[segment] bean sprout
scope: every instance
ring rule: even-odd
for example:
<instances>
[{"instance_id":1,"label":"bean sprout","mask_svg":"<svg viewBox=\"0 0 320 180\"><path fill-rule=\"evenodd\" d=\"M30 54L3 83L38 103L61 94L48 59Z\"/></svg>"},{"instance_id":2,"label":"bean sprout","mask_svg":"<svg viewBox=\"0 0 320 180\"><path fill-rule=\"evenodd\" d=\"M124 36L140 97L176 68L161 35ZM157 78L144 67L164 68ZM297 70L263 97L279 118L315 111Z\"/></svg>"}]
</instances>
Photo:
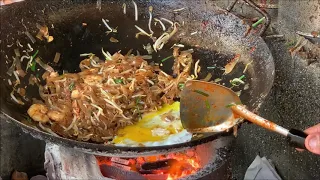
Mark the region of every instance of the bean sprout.
<instances>
[{"instance_id":1,"label":"bean sprout","mask_svg":"<svg viewBox=\"0 0 320 180\"><path fill-rule=\"evenodd\" d=\"M93 60L94 59L90 58L90 64L94 67L101 67L101 65Z\"/></svg>"},{"instance_id":2,"label":"bean sprout","mask_svg":"<svg viewBox=\"0 0 320 180\"><path fill-rule=\"evenodd\" d=\"M154 33L151 28L152 19L152 15L153 7L151 6L149 6L149 20L148 24L149 30L151 35Z\"/></svg>"},{"instance_id":3,"label":"bean sprout","mask_svg":"<svg viewBox=\"0 0 320 180\"><path fill-rule=\"evenodd\" d=\"M91 123L96 126L97 125L92 116L90 116Z\"/></svg>"},{"instance_id":4,"label":"bean sprout","mask_svg":"<svg viewBox=\"0 0 320 180\"><path fill-rule=\"evenodd\" d=\"M100 120L98 114L97 114L94 112L92 112L92 113L99 124Z\"/></svg>"},{"instance_id":5,"label":"bean sprout","mask_svg":"<svg viewBox=\"0 0 320 180\"><path fill-rule=\"evenodd\" d=\"M40 121L39 123L39 127L43 129L45 131L52 134L53 135L57 137L60 137L49 128L44 127Z\"/></svg>"},{"instance_id":6,"label":"bean sprout","mask_svg":"<svg viewBox=\"0 0 320 180\"><path fill-rule=\"evenodd\" d=\"M121 108L116 104L112 101L108 99L104 99L105 101L114 107L118 110L119 110L120 114L121 113L123 112Z\"/></svg>"},{"instance_id":7,"label":"bean sprout","mask_svg":"<svg viewBox=\"0 0 320 180\"><path fill-rule=\"evenodd\" d=\"M123 6L123 13L126 14L126 3L123 3L122 8Z\"/></svg>"},{"instance_id":8,"label":"bean sprout","mask_svg":"<svg viewBox=\"0 0 320 180\"><path fill-rule=\"evenodd\" d=\"M18 39L16 42L18 46L23 47L23 46Z\"/></svg>"},{"instance_id":9,"label":"bean sprout","mask_svg":"<svg viewBox=\"0 0 320 180\"><path fill-rule=\"evenodd\" d=\"M182 53L193 53L194 51L194 49L190 49L186 50L180 52Z\"/></svg>"},{"instance_id":10,"label":"bean sprout","mask_svg":"<svg viewBox=\"0 0 320 180\"><path fill-rule=\"evenodd\" d=\"M24 105L24 101L23 103L20 99L18 99L14 96L14 92L12 91L10 94L11 98L17 103L21 105Z\"/></svg>"},{"instance_id":11,"label":"bean sprout","mask_svg":"<svg viewBox=\"0 0 320 180\"><path fill-rule=\"evenodd\" d=\"M92 106L98 109L98 116L99 116L101 115L99 114L104 115L103 110L102 108L92 103L91 104Z\"/></svg>"},{"instance_id":12,"label":"bean sprout","mask_svg":"<svg viewBox=\"0 0 320 180\"><path fill-rule=\"evenodd\" d=\"M186 47L182 44L174 44L171 48L172 50L173 47L177 47L181 48Z\"/></svg>"},{"instance_id":13,"label":"bean sprout","mask_svg":"<svg viewBox=\"0 0 320 180\"><path fill-rule=\"evenodd\" d=\"M138 26L136 24L135 26L140 32L140 34L138 33L136 34L136 38L138 38L138 35L143 34L144 35L148 36L149 37L153 36L152 35L148 33Z\"/></svg>"},{"instance_id":14,"label":"bean sprout","mask_svg":"<svg viewBox=\"0 0 320 180\"><path fill-rule=\"evenodd\" d=\"M82 53L84 54L80 54L80 57L92 56L96 54L90 53Z\"/></svg>"},{"instance_id":15,"label":"bean sprout","mask_svg":"<svg viewBox=\"0 0 320 180\"><path fill-rule=\"evenodd\" d=\"M167 22L171 24L171 26L174 26L174 23L171 21L165 18L159 18L162 20Z\"/></svg>"},{"instance_id":16,"label":"bean sprout","mask_svg":"<svg viewBox=\"0 0 320 180\"><path fill-rule=\"evenodd\" d=\"M133 95L132 98L141 97L146 97L146 95L143 95L139 94L137 95Z\"/></svg>"},{"instance_id":17,"label":"bean sprout","mask_svg":"<svg viewBox=\"0 0 320 180\"><path fill-rule=\"evenodd\" d=\"M147 36L151 36L152 35L146 32L146 31L139 27L140 26L135 25L136 28L142 33Z\"/></svg>"},{"instance_id":18,"label":"bean sprout","mask_svg":"<svg viewBox=\"0 0 320 180\"><path fill-rule=\"evenodd\" d=\"M28 52L32 52L33 50L33 49L29 43L27 45L30 51Z\"/></svg>"},{"instance_id":19,"label":"bean sprout","mask_svg":"<svg viewBox=\"0 0 320 180\"><path fill-rule=\"evenodd\" d=\"M30 56L25 55L21 57L20 60L22 63L24 59L30 59L32 57Z\"/></svg>"},{"instance_id":20,"label":"bean sprout","mask_svg":"<svg viewBox=\"0 0 320 180\"><path fill-rule=\"evenodd\" d=\"M198 72L200 72L200 68L201 68L199 65L200 60L198 60L195 64L194 72L195 78L196 80L198 77Z\"/></svg>"},{"instance_id":21,"label":"bean sprout","mask_svg":"<svg viewBox=\"0 0 320 180\"><path fill-rule=\"evenodd\" d=\"M152 85L154 85L154 82L148 79L147 78L147 82L151 84Z\"/></svg>"},{"instance_id":22,"label":"bean sprout","mask_svg":"<svg viewBox=\"0 0 320 180\"><path fill-rule=\"evenodd\" d=\"M249 66L250 65L251 65L253 61L252 61L248 63L247 63L243 71L244 74L247 70Z\"/></svg>"},{"instance_id":23,"label":"bean sprout","mask_svg":"<svg viewBox=\"0 0 320 180\"><path fill-rule=\"evenodd\" d=\"M102 21L109 31L107 32L112 32L116 33L117 31L117 29L114 29L109 26L107 22L108 22L110 21L106 19L102 19Z\"/></svg>"},{"instance_id":24,"label":"bean sprout","mask_svg":"<svg viewBox=\"0 0 320 180\"><path fill-rule=\"evenodd\" d=\"M184 8L181 8L173 10L173 12L178 12L183 10L187 8L186 7L182 7Z\"/></svg>"},{"instance_id":25,"label":"bean sprout","mask_svg":"<svg viewBox=\"0 0 320 180\"><path fill-rule=\"evenodd\" d=\"M166 31L166 28L162 21L160 19L154 18L154 19L156 22L157 23L158 21L161 26L163 31Z\"/></svg>"},{"instance_id":26,"label":"bean sprout","mask_svg":"<svg viewBox=\"0 0 320 180\"><path fill-rule=\"evenodd\" d=\"M190 34L191 36L197 34L198 32L199 31L194 31L196 32L193 32Z\"/></svg>"},{"instance_id":27,"label":"bean sprout","mask_svg":"<svg viewBox=\"0 0 320 180\"><path fill-rule=\"evenodd\" d=\"M107 60L112 60L112 56L111 55L108 51L106 53L102 47L102 52L106 59Z\"/></svg>"},{"instance_id":28,"label":"bean sprout","mask_svg":"<svg viewBox=\"0 0 320 180\"><path fill-rule=\"evenodd\" d=\"M135 21L138 21L138 8L136 2L132 0L133 6L134 4L135 14Z\"/></svg>"},{"instance_id":29,"label":"bean sprout","mask_svg":"<svg viewBox=\"0 0 320 180\"><path fill-rule=\"evenodd\" d=\"M20 84L20 80L18 75L16 71L13 71L13 73L16 79L16 84Z\"/></svg>"},{"instance_id":30,"label":"bean sprout","mask_svg":"<svg viewBox=\"0 0 320 180\"><path fill-rule=\"evenodd\" d=\"M166 44L172 36L176 33L178 29L177 28L177 24L179 23L174 23L174 28L170 34L165 32L166 33L164 33L157 39L153 45L154 50L157 52L157 50L161 50L163 48L164 44Z\"/></svg>"},{"instance_id":31,"label":"bean sprout","mask_svg":"<svg viewBox=\"0 0 320 180\"><path fill-rule=\"evenodd\" d=\"M77 119L77 117L75 116L73 116L73 119L69 126L63 131L68 131L74 127L72 126L74 126Z\"/></svg>"},{"instance_id":32,"label":"bean sprout","mask_svg":"<svg viewBox=\"0 0 320 180\"><path fill-rule=\"evenodd\" d=\"M129 88L129 90L133 91L134 89L135 80L134 78L131 82L131 84Z\"/></svg>"}]
</instances>

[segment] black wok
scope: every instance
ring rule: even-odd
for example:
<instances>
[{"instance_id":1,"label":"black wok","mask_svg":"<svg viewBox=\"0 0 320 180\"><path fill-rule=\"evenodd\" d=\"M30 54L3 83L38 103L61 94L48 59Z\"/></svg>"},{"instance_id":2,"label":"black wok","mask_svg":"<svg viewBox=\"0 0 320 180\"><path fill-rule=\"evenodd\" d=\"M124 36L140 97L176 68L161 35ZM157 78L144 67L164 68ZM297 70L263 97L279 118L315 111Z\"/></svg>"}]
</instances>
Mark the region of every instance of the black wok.
<instances>
[{"instance_id":1,"label":"black wok","mask_svg":"<svg viewBox=\"0 0 320 180\"><path fill-rule=\"evenodd\" d=\"M189 142L174 145L151 147L117 147L110 145L97 144L89 142L82 142L55 136L41 130L37 126L25 121L26 112L32 101L26 102L24 107L13 102L9 95L12 90L12 86L8 85L6 72L11 65L15 47L22 51L29 42L34 50L39 50L39 56L62 74L63 70L70 72L76 72L80 70L78 65L81 60L79 54L92 52L102 58L101 47L112 53L121 50L124 54L130 49L138 50L142 54L147 54L141 45L153 42L149 38L143 37L136 39L134 34L138 32L133 25L137 25L148 31L148 7L152 4L154 11L154 17L164 17L184 25L180 27L178 32L159 54L153 54L154 59L151 61L157 62L172 53L171 46L177 42L187 45L184 49L191 48L195 51L193 55L195 60L200 59L200 64L202 68L199 79L203 78L210 72L213 76L212 80L216 78L222 78L222 82L227 86L231 86L229 80L241 76L245 65L252 61L246 73L246 80L250 85L248 90L242 91L241 98L250 110L257 110L272 86L274 75L274 68L273 59L269 50L261 37L253 32L245 37L247 26L242 20L230 13L226 13L221 9L213 5L212 1L190 1L186 0L178 1L155 1L151 2L137 1L139 12L139 22L134 22L134 9L131 1L126 1L128 14L124 15L122 7L123 1L102 1L101 11L97 6L96 1L53 0L49 1L27 0L27 1L3 7L0 11L1 22L1 112L12 122L19 126L26 132L31 134L35 137L50 142L92 153L113 156L128 156L156 154L179 150L217 139L223 136L231 137L231 132L217 133L194 138ZM33 44L24 32L28 31L35 37L38 31L36 23L48 26L50 34L55 38L50 44L39 40ZM241 58L235 69L228 75L222 75L224 71L218 68L214 69L206 69L207 66L223 67L237 54L241 54ZM102 23L101 18L108 18L112 27L118 27L118 32L114 37L118 39L120 43L113 43L109 41L110 35L106 34L107 29ZM37 86L27 86L27 97L31 100L32 96L39 99ZM173 61L163 62L163 69L170 74ZM56 52L61 53L61 58L57 66L52 62ZM153 26L153 30L157 33L157 38L162 32L160 26ZM177 13L173 13L173 9L178 9L183 7L187 8ZM24 47L22 48L16 43L18 39ZM23 83L28 84L28 76ZM36 73L42 74L43 69ZM85 22L88 26L81 26Z\"/></svg>"}]
</instances>

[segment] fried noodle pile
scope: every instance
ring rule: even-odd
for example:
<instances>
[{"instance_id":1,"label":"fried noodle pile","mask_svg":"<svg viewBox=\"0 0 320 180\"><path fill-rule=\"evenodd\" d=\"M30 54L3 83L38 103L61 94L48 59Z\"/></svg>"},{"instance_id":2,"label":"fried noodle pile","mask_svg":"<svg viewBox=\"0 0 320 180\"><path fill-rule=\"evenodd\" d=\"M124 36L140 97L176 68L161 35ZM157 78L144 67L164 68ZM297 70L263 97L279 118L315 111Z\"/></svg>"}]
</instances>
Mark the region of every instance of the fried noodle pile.
<instances>
[{"instance_id":1,"label":"fried noodle pile","mask_svg":"<svg viewBox=\"0 0 320 180\"><path fill-rule=\"evenodd\" d=\"M47 76L43 76L46 81L46 85L39 87L39 93L45 104L38 103L34 104L29 108L28 113L33 120L37 121L44 127L48 127L55 133L68 138L84 141L105 142L112 139L116 134L117 130L138 121L142 114L152 111L155 111L164 104L172 104L175 98L179 98L181 87L187 80L193 79L194 76L190 74L192 63L192 56L190 52L186 51L180 51L176 47L173 52L174 61L173 70L174 76L169 75L162 71L158 66L150 65L143 59L139 56L128 55L124 56L119 53L115 53L112 57L112 60L102 61L97 57L93 55L89 58L84 60L80 63L81 72L77 73L67 73L60 75L55 72L48 73Z\"/></svg>"}]
</instances>

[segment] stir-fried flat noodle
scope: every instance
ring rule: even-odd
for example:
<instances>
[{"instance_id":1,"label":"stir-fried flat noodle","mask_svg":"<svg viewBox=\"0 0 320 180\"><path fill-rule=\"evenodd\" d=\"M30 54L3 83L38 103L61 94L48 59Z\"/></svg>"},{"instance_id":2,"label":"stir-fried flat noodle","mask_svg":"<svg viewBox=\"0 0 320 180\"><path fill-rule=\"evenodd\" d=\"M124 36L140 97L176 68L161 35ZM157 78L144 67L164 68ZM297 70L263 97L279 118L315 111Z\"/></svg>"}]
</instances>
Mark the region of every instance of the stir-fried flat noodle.
<instances>
[{"instance_id":1,"label":"stir-fried flat noodle","mask_svg":"<svg viewBox=\"0 0 320 180\"><path fill-rule=\"evenodd\" d=\"M46 85L39 88L40 95L45 103L44 105L34 104L29 108L28 113L35 121L38 121L50 127L56 133L65 137L86 141L91 140L97 142L103 142L111 139L115 136L118 129L134 123L139 120L142 114L151 111L155 111L164 104L173 104L174 98L178 98L181 90L181 84L192 78L190 73L192 62L192 55L188 52L181 52L175 47L173 54L174 59L173 71L174 77L165 73L157 66L152 66L139 56L124 56L119 53L115 53L110 60L103 62L93 55L88 59L83 60L80 64L81 72L72 74L68 73L59 76L56 72L52 72L46 78Z\"/></svg>"}]
</instances>

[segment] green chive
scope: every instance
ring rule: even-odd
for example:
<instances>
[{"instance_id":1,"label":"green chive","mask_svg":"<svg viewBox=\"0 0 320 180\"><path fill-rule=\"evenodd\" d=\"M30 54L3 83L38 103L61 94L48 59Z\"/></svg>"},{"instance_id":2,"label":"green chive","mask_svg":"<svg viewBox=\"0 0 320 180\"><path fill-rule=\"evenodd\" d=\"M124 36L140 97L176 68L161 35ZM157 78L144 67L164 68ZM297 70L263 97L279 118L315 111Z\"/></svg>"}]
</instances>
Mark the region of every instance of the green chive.
<instances>
[{"instance_id":1,"label":"green chive","mask_svg":"<svg viewBox=\"0 0 320 180\"><path fill-rule=\"evenodd\" d=\"M32 57L32 60L30 68L34 73L36 69L36 63L35 58L37 55L39 51L38 49Z\"/></svg>"},{"instance_id":2,"label":"green chive","mask_svg":"<svg viewBox=\"0 0 320 180\"><path fill-rule=\"evenodd\" d=\"M142 98L138 97L136 99L136 104L140 103L141 99Z\"/></svg>"},{"instance_id":3,"label":"green chive","mask_svg":"<svg viewBox=\"0 0 320 180\"><path fill-rule=\"evenodd\" d=\"M173 58L172 54L171 56L169 56L161 60L161 62L163 62L171 58L172 56Z\"/></svg>"},{"instance_id":4,"label":"green chive","mask_svg":"<svg viewBox=\"0 0 320 180\"><path fill-rule=\"evenodd\" d=\"M204 96L208 97L210 95L202 91L199 90L195 90L193 91Z\"/></svg>"},{"instance_id":5,"label":"green chive","mask_svg":"<svg viewBox=\"0 0 320 180\"><path fill-rule=\"evenodd\" d=\"M69 86L69 90L72 91L74 89L75 85L75 83L73 81Z\"/></svg>"},{"instance_id":6,"label":"green chive","mask_svg":"<svg viewBox=\"0 0 320 180\"><path fill-rule=\"evenodd\" d=\"M225 106L228 108L229 108L236 105L237 104L231 103Z\"/></svg>"},{"instance_id":7,"label":"green chive","mask_svg":"<svg viewBox=\"0 0 320 180\"><path fill-rule=\"evenodd\" d=\"M210 109L210 105L207 99L205 102L207 110L208 109Z\"/></svg>"},{"instance_id":8,"label":"green chive","mask_svg":"<svg viewBox=\"0 0 320 180\"><path fill-rule=\"evenodd\" d=\"M180 90L184 88L185 86L185 84L181 82L178 84L178 86Z\"/></svg>"},{"instance_id":9,"label":"green chive","mask_svg":"<svg viewBox=\"0 0 320 180\"><path fill-rule=\"evenodd\" d=\"M236 105L241 105L243 103L231 103L225 106L228 108L229 108Z\"/></svg>"},{"instance_id":10,"label":"green chive","mask_svg":"<svg viewBox=\"0 0 320 180\"><path fill-rule=\"evenodd\" d=\"M245 75L243 75L238 78L241 80L246 77L245 76Z\"/></svg>"},{"instance_id":11,"label":"green chive","mask_svg":"<svg viewBox=\"0 0 320 180\"><path fill-rule=\"evenodd\" d=\"M30 68L34 73L36 69L36 62L34 60L31 64Z\"/></svg>"},{"instance_id":12,"label":"green chive","mask_svg":"<svg viewBox=\"0 0 320 180\"><path fill-rule=\"evenodd\" d=\"M253 28L255 28L265 20L265 17L262 18L258 20L258 21L253 24L252 25Z\"/></svg>"},{"instance_id":13,"label":"green chive","mask_svg":"<svg viewBox=\"0 0 320 180\"><path fill-rule=\"evenodd\" d=\"M230 82L232 86L240 86L238 85L243 84L245 83L241 80L246 77L244 76L246 75L243 75L238 78L235 78L232 80Z\"/></svg>"},{"instance_id":14,"label":"green chive","mask_svg":"<svg viewBox=\"0 0 320 180\"><path fill-rule=\"evenodd\" d=\"M114 80L116 84L123 84L123 80L121 79L116 79Z\"/></svg>"},{"instance_id":15,"label":"green chive","mask_svg":"<svg viewBox=\"0 0 320 180\"><path fill-rule=\"evenodd\" d=\"M37 55L39 51L38 49L32 57L32 59L36 59L35 58Z\"/></svg>"},{"instance_id":16,"label":"green chive","mask_svg":"<svg viewBox=\"0 0 320 180\"><path fill-rule=\"evenodd\" d=\"M215 69L217 67L214 66L210 66L212 67L207 67L207 69Z\"/></svg>"}]
</instances>

